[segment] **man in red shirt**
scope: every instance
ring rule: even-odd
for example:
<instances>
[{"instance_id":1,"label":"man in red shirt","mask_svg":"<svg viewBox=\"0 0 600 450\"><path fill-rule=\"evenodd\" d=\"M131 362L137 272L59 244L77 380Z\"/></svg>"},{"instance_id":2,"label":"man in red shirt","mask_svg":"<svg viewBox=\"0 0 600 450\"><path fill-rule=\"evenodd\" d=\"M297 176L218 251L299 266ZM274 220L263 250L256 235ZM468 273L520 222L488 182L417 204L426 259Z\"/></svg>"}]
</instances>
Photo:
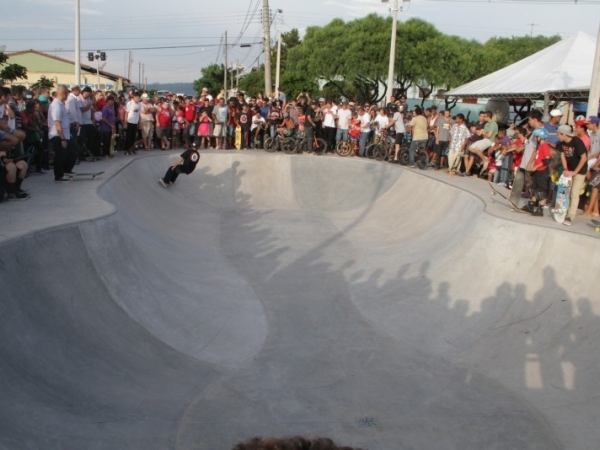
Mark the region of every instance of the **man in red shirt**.
<instances>
[{"instance_id":1,"label":"man in red shirt","mask_svg":"<svg viewBox=\"0 0 600 450\"><path fill-rule=\"evenodd\" d=\"M549 188L549 171L548 167L550 160L550 148L546 140L548 137L548 131L544 128L536 128L532 133L530 137L534 142L536 147L527 165L526 170L531 173L533 182L530 191L531 195L529 203L520 209L530 213L535 216L543 216L543 207L546 203L547 196Z\"/></svg>"},{"instance_id":2,"label":"man in red shirt","mask_svg":"<svg viewBox=\"0 0 600 450\"><path fill-rule=\"evenodd\" d=\"M157 131L157 135L161 142L161 149L165 150L169 148L170 144L172 119L175 113L170 104L166 102L163 98L159 98L159 106L156 114L157 118L156 122L158 123Z\"/></svg>"},{"instance_id":3,"label":"man in red shirt","mask_svg":"<svg viewBox=\"0 0 600 450\"><path fill-rule=\"evenodd\" d=\"M194 133L195 129L196 111L196 104L192 103L189 97L186 97L184 107L184 114L185 124L184 135L185 143L186 147L190 147L190 137L193 142Z\"/></svg>"}]
</instances>

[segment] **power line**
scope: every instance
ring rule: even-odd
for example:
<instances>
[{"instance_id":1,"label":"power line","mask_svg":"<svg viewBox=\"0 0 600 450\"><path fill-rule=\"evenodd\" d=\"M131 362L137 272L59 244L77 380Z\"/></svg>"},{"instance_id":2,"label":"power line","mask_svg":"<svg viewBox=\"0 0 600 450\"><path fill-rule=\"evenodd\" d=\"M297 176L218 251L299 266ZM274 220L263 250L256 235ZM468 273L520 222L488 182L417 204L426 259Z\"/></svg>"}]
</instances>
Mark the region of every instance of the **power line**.
<instances>
[{"instance_id":1,"label":"power line","mask_svg":"<svg viewBox=\"0 0 600 450\"><path fill-rule=\"evenodd\" d=\"M220 44L196 44L192 45L167 46L149 47L143 47L111 48L107 48L103 51L119 51L142 50L148 50L169 49L190 48L213 47L218 47ZM43 50L37 50L42 52L63 53L73 52L75 49L67 49L59 48L61 49ZM260 44L263 42L248 42L240 45L255 45ZM88 49L81 49L82 52L92 51L94 50ZM21 50L10 51L9 53L14 53Z\"/></svg>"}]
</instances>

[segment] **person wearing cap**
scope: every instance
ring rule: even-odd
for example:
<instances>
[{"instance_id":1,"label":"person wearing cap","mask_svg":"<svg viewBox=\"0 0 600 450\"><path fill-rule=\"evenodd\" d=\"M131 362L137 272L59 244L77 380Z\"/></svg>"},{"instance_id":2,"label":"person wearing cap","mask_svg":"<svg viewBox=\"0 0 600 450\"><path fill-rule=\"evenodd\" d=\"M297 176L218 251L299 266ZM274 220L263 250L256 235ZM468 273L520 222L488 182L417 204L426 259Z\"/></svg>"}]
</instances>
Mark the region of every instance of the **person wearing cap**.
<instances>
[{"instance_id":1,"label":"person wearing cap","mask_svg":"<svg viewBox=\"0 0 600 450\"><path fill-rule=\"evenodd\" d=\"M154 121L157 110L154 104L151 102L148 94L144 93L141 97L140 112L140 128L144 147L146 151L152 151L152 142L154 134L155 125Z\"/></svg>"},{"instance_id":2,"label":"person wearing cap","mask_svg":"<svg viewBox=\"0 0 600 450\"><path fill-rule=\"evenodd\" d=\"M309 153L314 151L313 141L314 139L314 133L316 125L315 117L318 106L318 101L312 101L310 105L305 112L305 121L304 125L305 137L307 144L307 150Z\"/></svg>"},{"instance_id":3,"label":"person wearing cap","mask_svg":"<svg viewBox=\"0 0 600 450\"><path fill-rule=\"evenodd\" d=\"M369 112L363 107L359 107L360 130L361 130L360 138L359 143L359 151L358 155L361 157L365 157L366 146L371 132L371 116Z\"/></svg>"},{"instance_id":4,"label":"person wearing cap","mask_svg":"<svg viewBox=\"0 0 600 450\"><path fill-rule=\"evenodd\" d=\"M530 189L531 195L530 200L527 205L520 209L535 216L543 216L543 208L546 203L549 187L549 164L551 160L550 148L546 141L549 132L544 128L536 128L531 134L530 139L533 143L535 150L532 154L526 168L528 172L532 175L532 184Z\"/></svg>"},{"instance_id":5,"label":"person wearing cap","mask_svg":"<svg viewBox=\"0 0 600 450\"><path fill-rule=\"evenodd\" d=\"M549 121L544 122L544 128L547 130L548 134L546 141L549 146L555 149L559 141L556 133L563 115L561 109L553 109L550 113Z\"/></svg>"},{"instance_id":6,"label":"person wearing cap","mask_svg":"<svg viewBox=\"0 0 600 450\"><path fill-rule=\"evenodd\" d=\"M139 127L141 105L140 107L140 93L135 91L132 98L126 105L124 117L124 122L126 125L126 136L124 149L126 154L136 154L135 148L136 140Z\"/></svg>"},{"instance_id":7,"label":"person wearing cap","mask_svg":"<svg viewBox=\"0 0 600 450\"><path fill-rule=\"evenodd\" d=\"M599 217L600 215L598 201L600 185L600 160L599 156L600 150L600 145L598 131L599 118L596 116L590 116L588 119L588 127L591 144L588 159L588 168L589 172L586 176L590 176L589 186L592 188L589 201L584 214L586 216Z\"/></svg>"},{"instance_id":8,"label":"person wearing cap","mask_svg":"<svg viewBox=\"0 0 600 450\"><path fill-rule=\"evenodd\" d=\"M583 119L579 119L575 121L574 132L575 136L580 138L584 144L587 152L590 150L591 142L587 132L587 128L588 124L587 120Z\"/></svg>"},{"instance_id":9,"label":"person wearing cap","mask_svg":"<svg viewBox=\"0 0 600 450\"><path fill-rule=\"evenodd\" d=\"M564 225L568 226L572 225L572 221L575 217L579 203L580 191L582 186L585 181L585 177L587 170L587 154L584 143L575 135L569 125L561 125L557 130L557 134L560 142L556 149L561 152L561 160L563 168L563 175L566 177L572 177L569 206L565 220Z\"/></svg>"}]
</instances>

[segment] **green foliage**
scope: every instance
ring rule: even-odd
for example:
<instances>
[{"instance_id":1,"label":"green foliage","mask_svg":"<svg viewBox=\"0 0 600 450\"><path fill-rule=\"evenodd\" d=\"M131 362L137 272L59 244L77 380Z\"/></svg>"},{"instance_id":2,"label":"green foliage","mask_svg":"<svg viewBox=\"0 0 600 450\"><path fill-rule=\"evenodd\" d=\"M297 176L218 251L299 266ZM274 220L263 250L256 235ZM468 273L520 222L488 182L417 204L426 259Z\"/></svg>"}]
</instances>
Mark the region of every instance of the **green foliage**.
<instances>
[{"instance_id":1,"label":"green foliage","mask_svg":"<svg viewBox=\"0 0 600 450\"><path fill-rule=\"evenodd\" d=\"M53 89L55 86L55 81L51 79L46 78L43 74L39 80L34 83L31 85L31 89L40 89L44 88Z\"/></svg>"},{"instance_id":2,"label":"green foliage","mask_svg":"<svg viewBox=\"0 0 600 450\"><path fill-rule=\"evenodd\" d=\"M263 92L265 84L264 75L264 66L257 69L253 69L247 74L241 77L240 76L239 85L240 90L250 96L256 96L259 92Z\"/></svg>"},{"instance_id":3,"label":"green foliage","mask_svg":"<svg viewBox=\"0 0 600 450\"><path fill-rule=\"evenodd\" d=\"M224 64L211 64L201 70L201 77L193 82L193 86L195 91L199 94L205 86L213 96L217 95L223 87L224 81ZM232 74L232 70L228 70L228 84L230 84Z\"/></svg>"},{"instance_id":4,"label":"green foliage","mask_svg":"<svg viewBox=\"0 0 600 450\"><path fill-rule=\"evenodd\" d=\"M377 101L385 96L388 66L391 25L391 19L372 14L349 22L337 19L322 27L308 27L302 41L290 48L285 65L285 71L301 74L307 79L320 79L326 81L322 91L325 96L337 97L341 96L358 101ZM419 86L425 94L435 87L452 88L473 80L526 57L558 41L559 37L532 37L494 38L484 44L456 36L445 35L428 22L415 18L399 23L397 29L397 43L395 55L395 81L403 92L414 85Z\"/></svg>"},{"instance_id":5,"label":"green foliage","mask_svg":"<svg viewBox=\"0 0 600 450\"><path fill-rule=\"evenodd\" d=\"M4 52L0 52L0 85L8 84L18 79L27 79L27 69L23 66L16 64L7 64L8 56Z\"/></svg>"}]
</instances>

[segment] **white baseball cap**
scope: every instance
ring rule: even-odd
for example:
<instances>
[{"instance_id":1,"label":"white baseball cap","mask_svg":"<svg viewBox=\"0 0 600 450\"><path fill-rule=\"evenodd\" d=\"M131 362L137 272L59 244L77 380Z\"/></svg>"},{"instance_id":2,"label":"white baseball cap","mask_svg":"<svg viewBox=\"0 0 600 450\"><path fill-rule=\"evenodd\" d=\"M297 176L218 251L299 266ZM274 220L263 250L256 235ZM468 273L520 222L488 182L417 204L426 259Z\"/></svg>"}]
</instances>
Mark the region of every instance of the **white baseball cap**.
<instances>
[{"instance_id":1,"label":"white baseball cap","mask_svg":"<svg viewBox=\"0 0 600 450\"><path fill-rule=\"evenodd\" d=\"M144 99L149 99L149 95L147 93L143 93L145 94L142 94L141 98Z\"/></svg>"},{"instance_id":2,"label":"white baseball cap","mask_svg":"<svg viewBox=\"0 0 600 450\"><path fill-rule=\"evenodd\" d=\"M552 117L556 117L563 116L563 114L561 110L557 109L553 109L550 113L551 118Z\"/></svg>"}]
</instances>

